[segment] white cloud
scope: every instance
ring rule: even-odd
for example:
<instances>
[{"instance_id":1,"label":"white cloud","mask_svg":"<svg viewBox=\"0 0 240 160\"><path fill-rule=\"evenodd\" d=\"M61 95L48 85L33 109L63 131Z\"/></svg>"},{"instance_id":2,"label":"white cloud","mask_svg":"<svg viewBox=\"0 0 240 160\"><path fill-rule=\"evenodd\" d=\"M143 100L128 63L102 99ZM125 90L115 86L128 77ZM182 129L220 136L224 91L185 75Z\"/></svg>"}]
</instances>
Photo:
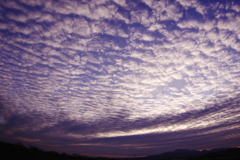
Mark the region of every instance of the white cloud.
<instances>
[{"instance_id":1,"label":"white cloud","mask_svg":"<svg viewBox=\"0 0 240 160\"><path fill-rule=\"evenodd\" d=\"M46 13L40 16L36 15L33 17L38 19L35 21L40 22L52 22L53 20L53 18L51 14Z\"/></svg>"},{"instance_id":2,"label":"white cloud","mask_svg":"<svg viewBox=\"0 0 240 160\"><path fill-rule=\"evenodd\" d=\"M125 6L126 5L126 1L124 0L113 0L114 2L122 6Z\"/></svg>"},{"instance_id":3,"label":"white cloud","mask_svg":"<svg viewBox=\"0 0 240 160\"><path fill-rule=\"evenodd\" d=\"M214 20L209 19L201 22L193 19L181 20L189 7L195 8L197 12L207 19L207 6L200 5L197 1L181 1L172 4L166 1L144 1L152 10L152 15L146 10L129 12L131 19L127 18L118 12L119 7L115 4L110 5L105 1L95 1L90 4L76 1L66 2L44 2L43 12L31 12L22 10L22 14L14 14L9 12L6 17L13 21L4 22L0 27L12 34L1 33L1 39L6 44L1 46L3 50L3 57L0 61L0 69L3 73L0 86L5 96L10 98L15 104L9 112L15 112L28 113L38 111L50 116L56 117L50 125L58 123L63 113L71 120L82 121L86 123L92 123L121 114L123 109L128 109L128 116L122 121L133 122L141 118L149 119L167 115L178 115L192 111L199 111L205 108L207 104L212 105L217 101L223 101L231 97L236 96L234 87L239 86L239 59L237 53L239 49L238 39L240 35L238 29L239 17L233 13L226 13L226 21L220 17ZM223 111L203 118L177 124L157 126L140 130L131 130L127 132L116 132L98 133L98 137L108 137L153 133L162 133L202 128L225 123L227 119L217 122L217 116L223 116ZM38 1L20 1L31 6L40 6L42 2ZM114 0L117 4L127 10L125 1ZM5 6L13 5L13 8L21 9L17 4L6 4ZM22 80L20 85L16 88L17 82L14 78ZM119 46L120 41L126 41L125 46ZM18 25L18 21L26 25L25 27ZM222 91L223 98L217 98ZM27 106L23 109L18 109L22 105ZM44 122L40 128L48 124ZM0 124L5 120L0 118ZM233 116L229 119L237 118Z\"/></svg>"},{"instance_id":4,"label":"white cloud","mask_svg":"<svg viewBox=\"0 0 240 160\"><path fill-rule=\"evenodd\" d=\"M7 16L9 19L21 22L26 22L27 20L27 16L25 14L21 13L20 14L8 13Z\"/></svg>"},{"instance_id":5,"label":"white cloud","mask_svg":"<svg viewBox=\"0 0 240 160\"><path fill-rule=\"evenodd\" d=\"M20 2L31 6L38 6L42 5L43 2L40 0L20 0Z\"/></svg>"},{"instance_id":6,"label":"white cloud","mask_svg":"<svg viewBox=\"0 0 240 160\"><path fill-rule=\"evenodd\" d=\"M6 122L7 121L3 118L5 117L0 116L0 124L5 124Z\"/></svg>"},{"instance_id":7,"label":"white cloud","mask_svg":"<svg viewBox=\"0 0 240 160\"><path fill-rule=\"evenodd\" d=\"M24 9L23 7L18 5L15 1L6 1L4 2L4 1L0 3L7 7L21 10L25 10Z\"/></svg>"}]
</instances>

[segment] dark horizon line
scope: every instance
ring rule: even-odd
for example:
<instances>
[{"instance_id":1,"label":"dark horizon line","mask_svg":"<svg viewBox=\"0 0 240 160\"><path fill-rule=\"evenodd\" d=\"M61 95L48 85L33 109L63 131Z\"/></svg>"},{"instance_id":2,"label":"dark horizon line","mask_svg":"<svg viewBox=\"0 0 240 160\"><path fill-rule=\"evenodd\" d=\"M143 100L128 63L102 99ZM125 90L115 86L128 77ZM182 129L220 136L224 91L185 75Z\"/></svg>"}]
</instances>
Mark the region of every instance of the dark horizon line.
<instances>
[{"instance_id":1,"label":"dark horizon line","mask_svg":"<svg viewBox=\"0 0 240 160\"><path fill-rule=\"evenodd\" d=\"M68 154L64 152L61 153L57 151L48 151L40 148L33 145L27 145L29 146L24 145L24 143L20 141L17 141L13 143L8 142L0 141L0 149L2 150L1 148L4 144L5 146L7 145L11 147L21 147L29 151L33 150L36 151L40 152L57 154L60 156L65 156L76 157L84 159L119 159L117 160L124 159L149 159L166 154L170 154L173 153L186 151L189 152L195 152L202 153L206 152L207 153L214 152L223 151L231 149L239 149L239 153L240 151L240 146L224 148L224 147L219 148L205 149L198 149L192 150L184 148L179 148L172 151L164 152L158 154L152 155L141 156L121 155L98 155L80 154L76 153Z\"/></svg>"}]
</instances>

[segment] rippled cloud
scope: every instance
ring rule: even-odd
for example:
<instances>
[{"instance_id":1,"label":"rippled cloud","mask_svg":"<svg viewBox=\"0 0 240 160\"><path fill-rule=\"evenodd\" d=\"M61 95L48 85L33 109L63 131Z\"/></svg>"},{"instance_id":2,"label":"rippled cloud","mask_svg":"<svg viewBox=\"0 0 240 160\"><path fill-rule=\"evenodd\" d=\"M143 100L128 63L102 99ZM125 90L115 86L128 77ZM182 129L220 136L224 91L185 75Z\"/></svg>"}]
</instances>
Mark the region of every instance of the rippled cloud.
<instances>
[{"instance_id":1,"label":"rippled cloud","mask_svg":"<svg viewBox=\"0 0 240 160\"><path fill-rule=\"evenodd\" d=\"M240 48L239 44L240 34L238 27L240 23L240 5L238 1L222 1L184 0L164 1L150 0L134 1L130 0L74 1L58 1L44 0L38 1L13 0L0 2L1 13L0 18L1 51L0 56L0 91L1 100L0 117L1 139L17 139L45 146L56 145L66 145L74 151L78 147L83 150L82 154L105 154L128 155L140 153L147 155L182 147L198 149L217 147L221 144L227 146L234 146L240 135L235 131L239 129L239 116ZM207 145L200 142L205 138L214 143ZM118 151L107 151L113 146L119 149ZM88 150L91 146L96 149L95 153ZM132 153L125 150L130 149Z\"/></svg>"}]
</instances>

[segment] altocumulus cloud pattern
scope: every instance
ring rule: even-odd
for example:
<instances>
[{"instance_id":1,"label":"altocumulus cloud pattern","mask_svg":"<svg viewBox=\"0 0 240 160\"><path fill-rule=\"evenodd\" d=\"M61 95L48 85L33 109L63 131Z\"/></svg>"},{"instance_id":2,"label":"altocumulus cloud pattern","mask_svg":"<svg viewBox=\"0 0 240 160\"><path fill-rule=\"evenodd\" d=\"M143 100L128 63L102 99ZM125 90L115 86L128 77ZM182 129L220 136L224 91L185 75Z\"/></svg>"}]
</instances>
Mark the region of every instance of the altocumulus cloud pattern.
<instances>
[{"instance_id":1,"label":"altocumulus cloud pattern","mask_svg":"<svg viewBox=\"0 0 240 160\"><path fill-rule=\"evenodd\" d=\"M131 156L136 155L140 156L160 153L178 148L201 149L220 147L231 147L240 145L240 109L239 105L240 101L240 1L234 0L100 0L1 0L0 5L0 99L0 139L10 141L19 140L54 150L92 155Z\"/></svg>"}]
</instances>

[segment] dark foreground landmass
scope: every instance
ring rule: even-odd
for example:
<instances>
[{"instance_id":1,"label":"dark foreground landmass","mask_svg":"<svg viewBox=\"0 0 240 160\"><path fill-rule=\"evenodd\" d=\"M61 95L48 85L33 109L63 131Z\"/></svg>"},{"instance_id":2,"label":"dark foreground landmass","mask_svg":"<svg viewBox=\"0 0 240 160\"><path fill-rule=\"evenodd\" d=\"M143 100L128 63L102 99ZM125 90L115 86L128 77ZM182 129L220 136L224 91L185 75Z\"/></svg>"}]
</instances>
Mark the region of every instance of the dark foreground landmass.
<instances>
[{"instance_id":1,"label":"dark foreground landmass","mask_svg":"<svg viewBox=\"0 0 240 160\"><path fill-rule=\"evenodd\" d=\"M0 159L13 160L23 159L23 160L118 160L114 158L110 158L96 157L97 158L83 156L75 154L71 155L69 155L65 153L60 153L53 151L44 151L36 147L32 146L27 147L25 146L21 143L17 143L13 144L4 142L0 142L0 155L1 153ZM217 149L198 151L195 150L179 149L172 152L168 152L157 155L144 157L140 158L125 158L118 159L119 160L240 160L240 148L225 148L223 149Z\"/></svg>"},{"instance_id":2,"label":"dark foreground landmass","mask_svg":"<svg viewBox=\"0 0 240 160\"><path fill-rule=\"evenodd\" d=\"M195 150L179 149L172 152L168 152L153 156L151 156L140 158L143 160L240 160L240 148L227 148L223 149L217 149L198 151Z\"/></svg>"},{"instance_id":3,"label":"dark foreground landmass","mask_svg":"<svg viewBox=\"0 0 240 160\"><path fill-rule=\"evenodd\" d=\"M157 155L144 157L142 158L131 158L131 160L240 160L240 148L222 148L220 149L216 149L199 151L195 150L181 149L176 150L172 152L168 152Z\"/></svg>"},{"instance_id":4,"label":"dark foreground landmass","mask_svg":"<svg viewBox=\"0 0 240 160\"><path fill-rule=\"evenodd\" d=\"M0 142L0 159L5 160L114 160L111 158L105 158L99 157L95 158L83 156L75 154L69 155L65 153L60 153L53 151L44 151L41 149L34 146L29 146L27 147L23 145L23 144L19 142L14 144L4 142Z\"/></svg>"}]
</instances>

